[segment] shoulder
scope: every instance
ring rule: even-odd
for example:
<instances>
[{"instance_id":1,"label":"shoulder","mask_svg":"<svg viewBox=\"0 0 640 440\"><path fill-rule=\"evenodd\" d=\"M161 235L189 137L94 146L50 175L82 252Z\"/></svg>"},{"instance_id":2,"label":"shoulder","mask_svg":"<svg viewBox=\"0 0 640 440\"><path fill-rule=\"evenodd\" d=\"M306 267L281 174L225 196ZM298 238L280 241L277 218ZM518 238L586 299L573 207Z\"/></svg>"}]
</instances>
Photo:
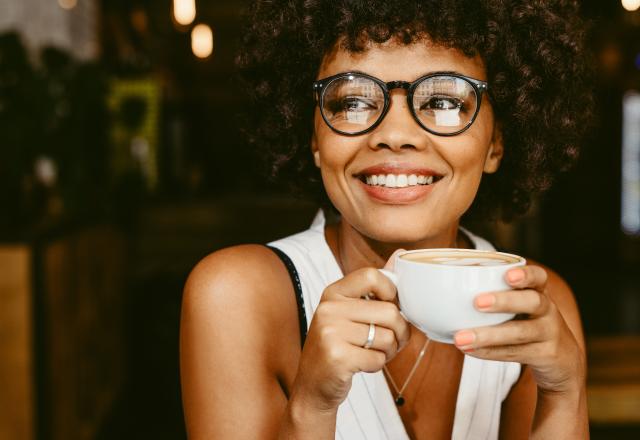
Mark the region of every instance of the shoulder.
<instances>
[{"instance_id":1,"label":"shoulder","mask_svg":"<svg viewBox=\"0 0 640 440\"><path fill-rule=\"evenodd\" d=\"M277 255L269 248L259 245L244 245L224 249L210 254L199 262L189 275L184 288L181 323L182 327L194 326L200 330L196 333L210 337L224 333L227 340L251 337L257 345L270 350L267 339L275 340L273 331L292 332L287 326L280 323L292 322L298 324L295 318L296 308L294 292L287 270ZM292 334L297 334L294 326ZM286 333L282 337L289 337Z\"/></svg>"},{"instance_id":2,"label":"shoulder","mask_svg":"<svg viewBox=\"0 0 640 440\"><path fill-rule=\"evenodd\" d=\"M188 276L185 286L185 294L190 300L216 301L227 302L242 301L254 296L262 290L274 286L286 286L288 279L286 270L274 252L265 246L257 245L243 245L223 249L205 257L197 264Z\"/></svg>"}]
</instances>

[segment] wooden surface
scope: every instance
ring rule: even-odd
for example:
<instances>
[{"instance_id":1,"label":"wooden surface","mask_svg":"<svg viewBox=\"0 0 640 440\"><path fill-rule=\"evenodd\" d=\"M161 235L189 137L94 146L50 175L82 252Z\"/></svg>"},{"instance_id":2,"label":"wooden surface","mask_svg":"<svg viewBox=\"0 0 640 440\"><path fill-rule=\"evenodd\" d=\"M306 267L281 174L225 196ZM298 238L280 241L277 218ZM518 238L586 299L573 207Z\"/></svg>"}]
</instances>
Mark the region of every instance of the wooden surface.
<instances>
[{"instance_id":1,"label":"wooden surface","mask_svg":"<svg viewBox=\"0 0 640 440\"><path fill-rule=\"evenodd\" d=\"M10 439L31 440L34 435L33 429L34 389L32 383L31 275L31 253L27 246L0 246L0 439Z\"/></svg>"},{"instance_id":2,"label":"wooden surface","mask_svg":"<svg viewBox=\"0 0 640 440\"><path fill-rule=\"evenodd\" d=\"M0 246L0 440L33 440L37 432L49 440L93 440L124 385L126 342L124 336L125 300L125 243L121 234L109 226L97 226L69 233L62 237L40 244L34 249L27 245ZM41 332L35 333L33 298L42 298ZM41 272L35 275L34 260L41 261ZM37 347L44 348L39 357L41 364L35 365ZM40 279L36 293L33 279Z\"/></svg>"},{"instance_id":3,"label":"wooden surface","mask_svg":"<svg viewBox=\"0 0 640 440\"><path fill-rule=\"evenodd\" d=\"M124 242L121 236L108 226L85 230L53 242L43 249L43 260L45 308L48 317L44 334L48 353L47 377L51 431L51 440L88 440L94 438L123 385L125 361L124 318Z\"/></svg>"},{"instance_id":4,"label":"wooden surface","mask_svg":"<svg viewBox=\"0 0 640 440\"><path fill-rule=\"evenodd\" d=\"M640 424L640 336L610 336L605 337L592 338L587 341L588 361L588 397L590 422L600 424Z\"/></svg>"}]
</instances>

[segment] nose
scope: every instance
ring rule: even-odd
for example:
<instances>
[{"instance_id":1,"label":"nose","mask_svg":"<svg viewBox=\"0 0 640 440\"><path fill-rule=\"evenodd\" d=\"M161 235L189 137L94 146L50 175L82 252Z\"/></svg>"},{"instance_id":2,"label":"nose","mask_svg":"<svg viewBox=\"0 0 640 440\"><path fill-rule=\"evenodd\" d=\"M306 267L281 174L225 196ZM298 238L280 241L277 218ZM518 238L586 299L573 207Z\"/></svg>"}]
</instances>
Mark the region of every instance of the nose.
<instances>
[{"instance_id":1,"label":"nose","mask_svg":"<svg viewBox=\"0 0 640 440\"><path fill-rule=\"evenodd\" d=\"M371 133L369 141L369 147L373 149L388 149L396 151L400 151L404 149L425 149L426 133L418 124L413 117L410 109L408 105L406 91L401 89L395 89L390 92L390 103L388 111L381 122Z\"/></svg>"}]
</instances>

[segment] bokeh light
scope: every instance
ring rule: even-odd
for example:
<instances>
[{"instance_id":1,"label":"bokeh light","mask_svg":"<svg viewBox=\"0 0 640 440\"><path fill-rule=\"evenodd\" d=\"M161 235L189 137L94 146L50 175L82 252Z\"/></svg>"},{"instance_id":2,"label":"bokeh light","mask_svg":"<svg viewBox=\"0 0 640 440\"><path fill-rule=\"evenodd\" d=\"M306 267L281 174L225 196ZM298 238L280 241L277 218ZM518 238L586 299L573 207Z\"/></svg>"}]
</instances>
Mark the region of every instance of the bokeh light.
<instances>
[{"instance_id":1,"label":"bokeh light","mask_svg":"<svg viewBox=\"0 0 640 440\"><path fill-rule=\"evenodd\" d=\"M621 3L624 9L628 11L635 11L639 9L640 7L640 0L621 0Z\"/></svg>"},{"instance_id":2,"label":"bokeh light","mask_svg":"<svg viewBox=\"0 0 640 440\"><path fill-rule=\"evenodd\" d=\"M199 24L193 28L191 35L191 40L192 50L195 56L199 58L207 58L213 53L213 31L207 24Z\"/></svg>"},{"instance_id":3,"label":"bokeh light","mask_svg":"<svg viewBox=\"0 0 640 440\"><path fill-rule=\"evenodd\" d=\"M174 18L177 23L184 26L190 25L195 19L196 15L196 7L195 0L173 0L173 8Z\"/></svg>"},{"instance_id":4,"label":"bokeh light","mask_svg":"<svg viewBox=\"0 0 640 440\"><path fill-rule=\"evenodd\" d=\"M61 8L68 10L75 8L77 5L77 0L58 0L58 3Z\"/></svg>"}]
</instances>

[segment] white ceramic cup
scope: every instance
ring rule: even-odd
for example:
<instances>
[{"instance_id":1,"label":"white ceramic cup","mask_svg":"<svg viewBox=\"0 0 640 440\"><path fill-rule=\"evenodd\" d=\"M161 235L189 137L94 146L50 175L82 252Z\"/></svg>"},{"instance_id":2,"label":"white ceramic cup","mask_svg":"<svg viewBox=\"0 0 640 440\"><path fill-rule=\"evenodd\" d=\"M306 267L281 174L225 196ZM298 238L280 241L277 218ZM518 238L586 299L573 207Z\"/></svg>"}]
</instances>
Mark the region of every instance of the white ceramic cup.
<instances>
[{"instance_id":1,"label":"white ceramic cup","mask_svg":"<svg viewBox=\"0 0 640 440\"><path fill-rule=\"evenodd\" d=\"M467 249L427 249L402 252L396 255L394 271L380 270L397 286L400 309L405 318L433 340L446 343L453 343L453 335L459 330L502 323L513 318L514 314L481 312L474 308L474 298L481 293L507 290L511 289L505 279L506 272L512 268L525 265L527 261L520 256L492 251L483 251ZM440 262L428 262L411 260L410 258L437 257ZM496 259L506 261L496 265Z\"/></svg>"}]
</instances>

